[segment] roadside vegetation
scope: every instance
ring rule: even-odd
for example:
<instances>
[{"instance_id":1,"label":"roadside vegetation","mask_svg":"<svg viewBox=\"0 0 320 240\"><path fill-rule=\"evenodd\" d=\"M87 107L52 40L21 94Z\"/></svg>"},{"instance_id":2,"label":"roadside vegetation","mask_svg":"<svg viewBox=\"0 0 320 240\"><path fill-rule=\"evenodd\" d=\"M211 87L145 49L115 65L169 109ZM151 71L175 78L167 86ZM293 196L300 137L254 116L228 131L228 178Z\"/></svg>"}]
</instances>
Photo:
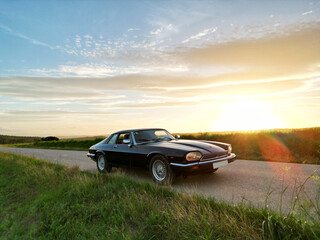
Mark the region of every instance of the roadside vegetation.
<instances>
[{"instance_id":1,"label":"roadside vegetation","mask_svg":"<svg viewBox=\"0 0 320 240\"><path fill-rule=\"evenodd\" d=\"M181 138L186 139L208 140L224 142L232 144L233 150L237 155L238 159L258 160L262 160L284 162L301 163L320 164L320 127L315 128L295 129L263 130L265 131L238 132L208 133L181 134Z\"/></svg>"},{"instance_id":2,"label":"roadside vegetation","mask_svg":"<svg viewBox=\"0 0 320 240\"><path fill-rule=\"evenodd\" d=\"M315 128L295 129L281 129L244 132L216 132L194 133L189 133L181 134L182 139L207 140L224 142L232 144L233 150L236 154L238 159L257 160L262 160L282 162L320 164L320 127ZM87 151L89 147L103 140L103 138L94 138L96 139L74 140L69 140L51 141L47 142L43 141L37 141L29 143L19 143L6 145L6 146L35 148L58 149L81 150Z\"/></svg>"},{"instance_id":3,"label":"roadside vegetation","mask_svg":"<svg viewBox=\"0 0 320 240\"><path fill-rule=\"evenodd\" d=\"M320 223L318 219L294 215L285 215L273 212L266 208L260 210L251 206L240 205L234 206L198 196L178 193L167 187L161 187L147 183L139 183L122 176L113 176L79 171L78 168L70 168L38 160L33 158L0 152L0 239L27 239L31 238L52 239L206 239L318 239L320 235Z\"/></svg>"},{"instance_id":4,"label":"roadside vegetation","mask_svg":"<svg viewBox=\"0 0 320 240\"><path fill-rule=\"evenodd\" d=\"M0 135L0 144L8 144L25 143L34 143L40 141L41 138L39 137L30 137L20 136L16 136Z\"/></svg>"},{"instance_id":5,"label":"roadside vegetation","mask_svg":"<svg viewBox=\"0 0 320 240\"><path fill-rule=\"evenodd\" d=\"M103 140L105 138L94 138L96 139L78 140L69 140L49 141L41 141L30 143L26 143L8 144L4 146L13 147L34 148L53 149L74 150L82 150L86 151L90 148L89 147Z\"/></svg>"}]
</instances>

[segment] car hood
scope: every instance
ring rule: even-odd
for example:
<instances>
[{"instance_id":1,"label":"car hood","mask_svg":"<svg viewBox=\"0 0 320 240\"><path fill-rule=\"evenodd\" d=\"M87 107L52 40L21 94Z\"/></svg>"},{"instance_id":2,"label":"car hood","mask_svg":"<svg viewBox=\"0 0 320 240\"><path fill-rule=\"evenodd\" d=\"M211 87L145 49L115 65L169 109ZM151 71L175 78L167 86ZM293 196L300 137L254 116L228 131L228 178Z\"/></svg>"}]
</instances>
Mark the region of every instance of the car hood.
<instances>
[{"instance_id":1,"label":"car hood","mask_svg":"<svg viewBox=\"0 0 320 240\"><path fill-rule=\"evenodd\" d=\"M163 147L167 148L176 149L187 151L199 151L205 156L217 156L222 155L227 153L227 150L220 146L216 145L215 146L215 142L207 141L186 140L173 140L171 141L164 141L149 143L150 145L155 146Z\"/></svg>"}]
</instances>

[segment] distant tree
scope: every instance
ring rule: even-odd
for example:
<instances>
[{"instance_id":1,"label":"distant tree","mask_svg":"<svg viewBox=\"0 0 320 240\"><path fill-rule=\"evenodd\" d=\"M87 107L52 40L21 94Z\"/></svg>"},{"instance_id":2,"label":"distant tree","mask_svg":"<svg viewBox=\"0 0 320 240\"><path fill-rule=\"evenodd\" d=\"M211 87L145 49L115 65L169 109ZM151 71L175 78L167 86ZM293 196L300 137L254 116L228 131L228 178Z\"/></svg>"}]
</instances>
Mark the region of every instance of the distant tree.
<instances>
[{"instance_id":1,"label":"distant tree","mask_svg":"<svg viewBox=\"0 0 320 240\"><path fill-rule=\"evenodd\" d=\"M49 137L41 138L41 141L59 141L59 138L52 136L47 136Z\"/></svg>"}]
</instances>

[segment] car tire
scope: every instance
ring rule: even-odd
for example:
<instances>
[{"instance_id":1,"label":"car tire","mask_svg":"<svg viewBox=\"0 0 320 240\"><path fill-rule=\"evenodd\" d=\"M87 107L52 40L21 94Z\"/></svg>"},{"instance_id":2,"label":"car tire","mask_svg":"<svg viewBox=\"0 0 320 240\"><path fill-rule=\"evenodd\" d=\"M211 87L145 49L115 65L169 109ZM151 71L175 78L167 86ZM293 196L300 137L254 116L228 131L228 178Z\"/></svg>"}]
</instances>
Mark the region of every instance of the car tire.
<instances>
[{"instance_id":1,"label":"car tire","mask_svg":"<svg viewBox=\"0 0 320 240\"><path fill-rule=\"evenodd\" d=\"M160 185L171 185L174 179L174 173L171 168L168 161L167 160L164 156L160 155L156 155L154 156L153 156L150 162L149 171L152 177L154 182Z\"/></svg>"},{"instance_id":2,"label":"car tire","mask_svg":"<svg viewBox=\"0 0 320 240\"><path fill-rule=\"evenodd\" d=\"M97 162L97 166L98 170L100 173L111 172L112 166L109 165L107 161L105 156L102 154L98 154L96 164Z\"/></svg>"}]
</instances>

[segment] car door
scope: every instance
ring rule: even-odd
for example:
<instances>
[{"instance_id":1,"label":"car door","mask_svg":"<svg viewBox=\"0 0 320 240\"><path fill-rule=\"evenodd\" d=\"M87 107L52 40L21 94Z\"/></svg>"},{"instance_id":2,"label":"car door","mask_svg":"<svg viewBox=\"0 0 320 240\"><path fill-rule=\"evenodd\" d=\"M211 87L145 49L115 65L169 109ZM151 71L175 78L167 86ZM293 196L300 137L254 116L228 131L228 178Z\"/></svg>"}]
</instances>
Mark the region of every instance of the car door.
<instances>
[{"instance_id":1,"label":"car door","mask_svg":"<svg viewBox=\"0 0 320 240\"><path fill-rule=\"evenodd\" d=\"M101 150L103 150L106 156L108 162L112 164L113 165L117 165L116 156L114 145L115 145L118 138L118 134L113 134L107 143L103 144Z\"/></svg>"},{"instance_id":2,"label":"car door","mask_svg":"<svg viewBox=\"0 0 320 240\"><path fill-rule=\"evenodd\" d=\"M142 144L139 144L140 141L139 140L144 139L151 139L153 138L147 135L142 131L141 132L137 131L138 132L133 132L133 136L134 140L133 142L136 143L138 142L138 144L133 145L132 147L131 162L131 166L134 167L143 168L148 167L149 163L147 157L152 150L152 147L149 146L150 143L146 142Z\"/></svg>"},{"instance_id":3,"label":"car door","mask_svg":"<svg viewBox=\"0 0 320 240\"><path fill-rule=\"evenodd\" d=\"M133 167L142 168L148 167L148 161L147 157L150 152L150 148L146 145L136 145L132 146L131 162L131 166Z\"/></svg>"},{"instance_id":4,"label":"car door","mask_svg":"<svg viewBox=\"0 0 320 240\"><path fill-rule=\"evenodd\" d=\"M130 132L119 133L116 143L113 145L112 152L112 161L115 165L131 167L131 144L132 143L131 136ZM128 139L130 140L130 144L126 143L123 142L124 139Z\"/></svg>"}]
</instances>

